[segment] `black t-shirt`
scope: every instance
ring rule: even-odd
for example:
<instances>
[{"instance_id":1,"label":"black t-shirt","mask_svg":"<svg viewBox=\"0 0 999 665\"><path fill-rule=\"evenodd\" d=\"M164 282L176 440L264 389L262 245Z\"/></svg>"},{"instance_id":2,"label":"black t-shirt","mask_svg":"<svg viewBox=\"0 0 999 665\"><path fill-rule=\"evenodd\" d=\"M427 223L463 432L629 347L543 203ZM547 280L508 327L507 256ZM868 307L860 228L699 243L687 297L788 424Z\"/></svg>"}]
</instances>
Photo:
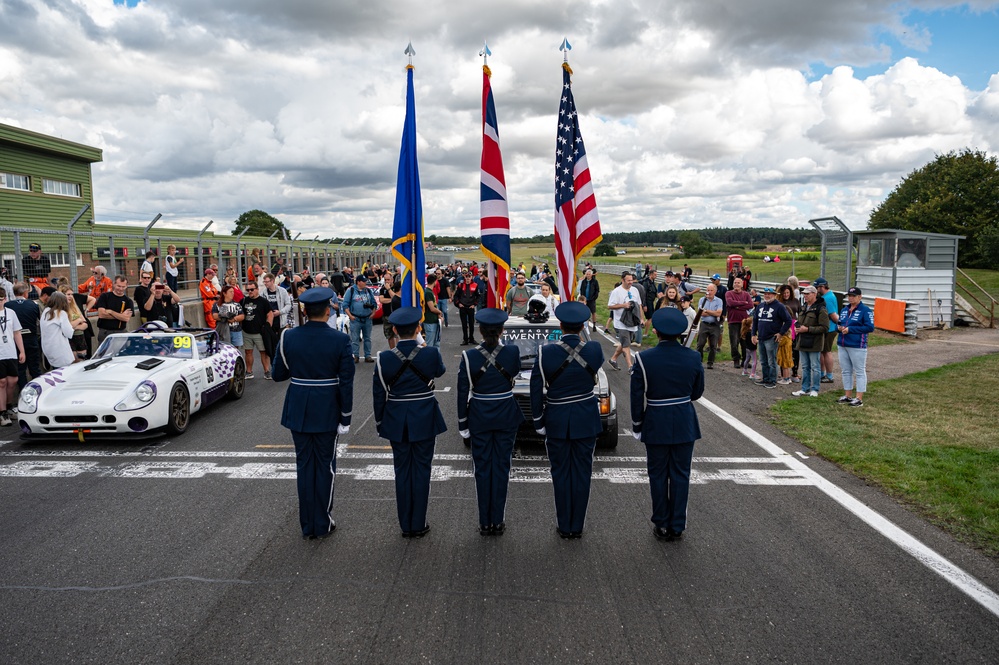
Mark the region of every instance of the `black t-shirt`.
<instances>
[{"instance_id":1,"label":"black t-shirt","mask_svg":"<svg viewBox=\"0 0 999 665\"><path fill-rule=\"evenodd\" d=\"M245 317L242 323L242 328L245 333L254 334L260 334L264 326L267 325L267 315L270 310L270 304L267 299L258 295L256 298L245 297L242 303L243 310Z\"/></svg>"},{"instance_id":2,"label":"black t-shirt","mask_svg":"<svg viewBox=\"0 0 999 665\"><path fill-rule=\"evenodd\" d=\"M442 275L438 280L439 286L438 301L444 301L449 299L449 291L451 287L451 284L448 278L442 274Z\"/></svg>"},{"instance_id":3,"label":"black t-shirt","mask_svg":"<svg viewBox=\"0 0 999 665\"><path fill-rule=\"evenodd\" d=\"M35 340L39 340L40 325L39 327L41 310L39 308L37 301L33 301L28 299L15 299L6 301L6 308L14 311L21 325L23 335L25 330L34 335Z\"/></svg>"},{"instance_id":4,"label":"black t-shirt","mask_svg":"<svg viewBox=\"0 0 999 665\"><path fill-rule=\"evenodd\" d=\"M379 296L382 298L391 298L393 301L387 304L383 302L382 305L382 320L387 323L388 319L387 318L395 308L393 296L393 292L389 289L383 286L379 290Z\"/></svg>"},{"instance_id":5,"label":"black t-shirt","mask_svg":"<svg viewBox=\"0 0 999 665\"><path fill-rule=\"evenodd\" d=\"M46 278L51 272L51 266L49 258L43 254L37 259L32 258L29 253L22 257L22 267L25 278Z\"/></svg>"},{"instance_id":6,"label":"black t-shirt","mask_svg":"<svg viewBox=\"0 0 999 665\"><path fill-rule=\"evenodd\" d=\"M120 313L134 309L134 303L127 295L119 296L110 291L102 294L98 299L96 305L98 309L103 308L109 311ZM114 318L98 318L98 328L117 331L126 329L127 323Z\"/></svg>"},{"instance_id":7,"label":"black t-shirt","mask_svg":"<svg viewBox=\"0 0 999 665\"><path fill-rule=\"evenodd\" d=\"M151 292L155 293L154 288L155 284L148 287L140 285L135 288L133 296L140 310L140 316L147 321L159 320L169 324L172 320L172 299L167 295L165 289L159 297L154 297L152 304L149 309L145 309L145 304L149 298Z\"/></svg>"}]
</instances>

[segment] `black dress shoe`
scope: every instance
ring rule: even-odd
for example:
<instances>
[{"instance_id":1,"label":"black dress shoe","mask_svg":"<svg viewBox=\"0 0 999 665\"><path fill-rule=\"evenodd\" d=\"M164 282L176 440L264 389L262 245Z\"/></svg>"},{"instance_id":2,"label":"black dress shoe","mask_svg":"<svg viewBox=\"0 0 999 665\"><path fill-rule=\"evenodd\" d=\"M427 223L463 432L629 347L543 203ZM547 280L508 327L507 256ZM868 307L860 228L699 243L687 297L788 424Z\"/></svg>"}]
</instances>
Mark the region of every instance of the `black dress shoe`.
<instances>
[{"instance_id":1,"label":"black dress shoe","mask_svg":"<svg viewBox=\"0 0 999 665\"><path fill-rule=\"evenodd\" d=\"M429 524L428 524L422 529L410 532L410 537L415 538L422 538L430 532L431 528Z\"/></svg>"},{"instance_id":2,"label":"black dress shoe","mask_svg":"<svg viewBox=\"0 0 999 665\"><path fill-rule=\"evenodd\" d=\"M563 531L556 527L556 531L559 536L563 539L568 539L572 538L572 534L569 532Z\"/></svg>"},{"instance_id":3,"label":"black dress shoe","mask_svg":"<svg viewBox=\"0 0 999 665\"><path fill-rule=\"evenodd\" d=\"M479 532L480 536L487 536L492 535L492 527L485 525L479 525Z\"/></svg>"},{"instance_id":4,"label":"black dress shoe","mask_svg":"<svg viewBox=\"0 0 999 665\"><path fill-rule=\"evenodd\" d=\"M313 535L309 534L303 534L302 537L303 540L308 540L317 538Z\"/></svg>"},{"instance_id":5,"label":"black dress shoe","mask_svg":"<svg viewBox=\"0 0 999 665\"><path fill-rule=\"evenodd\" d=\"M575 531L577 532L571 532L570 534L570 538L575 539L581 539L584 532L580 531Z\"/></svg>"},{"instance_id":6,"label":"black dress shoe","mask_svg":"<svg viewBox=\"0 0 999 665\"><path fill-rule=\"evenodd\" d=\"M493 535L500 536L505 532L505 523L500 522L500 524L492 526L492 531Z\"/></svg>"},{"instance_id":7,"label":"black dress shoe","mask_svg":"<svg viewBox=\"0 0 999 665\"><path fill-rule=\"evenodd\" d=\"M653 533L656 539L663 541L668 541L672 540L669 529L661 528L663 527L653 526Z\"/></svg>"},{"instance_id":8,"label":"black dress shoe","mask_svg":"<svg viewBox=\"0 0 999 665\"><path fill-rule=\"evenodd\" d=\"M681 540L683 537L683 532L679 532L671 529L669 529L670 540Z\"/></svg>"}]
</instances>

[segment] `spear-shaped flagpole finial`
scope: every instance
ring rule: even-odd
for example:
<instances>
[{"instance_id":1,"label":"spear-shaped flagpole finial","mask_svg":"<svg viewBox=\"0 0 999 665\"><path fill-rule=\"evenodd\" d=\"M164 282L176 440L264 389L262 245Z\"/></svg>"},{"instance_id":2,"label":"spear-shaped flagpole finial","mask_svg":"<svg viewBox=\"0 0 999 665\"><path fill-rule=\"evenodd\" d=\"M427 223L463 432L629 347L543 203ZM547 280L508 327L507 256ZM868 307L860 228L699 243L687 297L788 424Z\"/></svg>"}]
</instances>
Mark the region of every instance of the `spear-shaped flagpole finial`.
<instances>
[{"instance_id":1,"label":"spear-shaped flagpole finial","mask_svg":"<svg viewBox=\"0 0 999 665\"><path fill-rule=\"evenodd\" d=\"M479 55L483 57L483 65L488 67L488 57L492 55L491 51L488 46L484 40L483 48L479 51Z\"/></svg>"},{"instance_id":2,"label":"spear-shaped flagpole finial","mask_svg":"<svg viewBox=\"0 0 999 665\"><path fill-rule=\"evenodd\" d=\"M564 56L564 62L568 63L568 53L572 48L571 44L567 40L567 38L564 38L562 43L558 49L563 52Z\"/></svg>"},{"instance_id":3,"label":"spear-shaped flagpole finial","mask_svg":"<svg viewBox=\"0 0 999 665\"><path fill-rule=\"evenodd\" d=\"M412 66L413 62L413 58L416 54L415 50L413 47L411 42L409 42L404 52L408 57L408 65Z\"/></svg>"}]
</instances>

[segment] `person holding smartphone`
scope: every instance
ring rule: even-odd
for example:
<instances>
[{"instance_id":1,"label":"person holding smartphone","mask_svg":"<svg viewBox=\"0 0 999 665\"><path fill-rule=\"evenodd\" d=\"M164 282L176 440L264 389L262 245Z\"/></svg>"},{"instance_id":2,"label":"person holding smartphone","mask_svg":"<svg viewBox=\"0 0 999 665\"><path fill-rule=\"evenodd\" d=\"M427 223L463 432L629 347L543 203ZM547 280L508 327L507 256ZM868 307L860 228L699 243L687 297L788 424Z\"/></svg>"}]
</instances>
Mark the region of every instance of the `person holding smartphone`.
<instances>
[{"instance_id":1,"label":"person holding smartphone","mask_svg":"<svg viewBox=\"0 0 999 665\"><path fill-rule=\"evenodd\" d=\"M140 283L134 291L133 297L139 308L140 319L143 323L155 320L161 321L169 326L173 324L173 304L181 302L178 294L160 281L158 277L154 278L150 272L142 272L140 276Z\"/></svg>"}]
</instances>

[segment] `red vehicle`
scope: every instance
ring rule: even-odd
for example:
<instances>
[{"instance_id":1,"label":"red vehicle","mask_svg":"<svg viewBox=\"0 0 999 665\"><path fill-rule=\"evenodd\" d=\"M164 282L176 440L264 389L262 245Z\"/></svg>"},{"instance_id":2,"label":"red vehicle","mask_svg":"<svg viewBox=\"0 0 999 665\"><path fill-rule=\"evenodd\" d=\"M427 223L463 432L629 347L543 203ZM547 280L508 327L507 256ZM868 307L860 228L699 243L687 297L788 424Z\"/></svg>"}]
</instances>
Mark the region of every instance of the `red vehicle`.
<instances>
[{"instance_id":1,"label":"red vehicle","mask_svg":"<svg viewBox=\"0 0 999 665\"><path fill-rule=\"evenodd\" d=\"M727 263L726 272L731 272L735 269L737 271L743 267L743 259L742 255L734 254L730 254L727 259Z\"/></svg>"}]
</instances>

